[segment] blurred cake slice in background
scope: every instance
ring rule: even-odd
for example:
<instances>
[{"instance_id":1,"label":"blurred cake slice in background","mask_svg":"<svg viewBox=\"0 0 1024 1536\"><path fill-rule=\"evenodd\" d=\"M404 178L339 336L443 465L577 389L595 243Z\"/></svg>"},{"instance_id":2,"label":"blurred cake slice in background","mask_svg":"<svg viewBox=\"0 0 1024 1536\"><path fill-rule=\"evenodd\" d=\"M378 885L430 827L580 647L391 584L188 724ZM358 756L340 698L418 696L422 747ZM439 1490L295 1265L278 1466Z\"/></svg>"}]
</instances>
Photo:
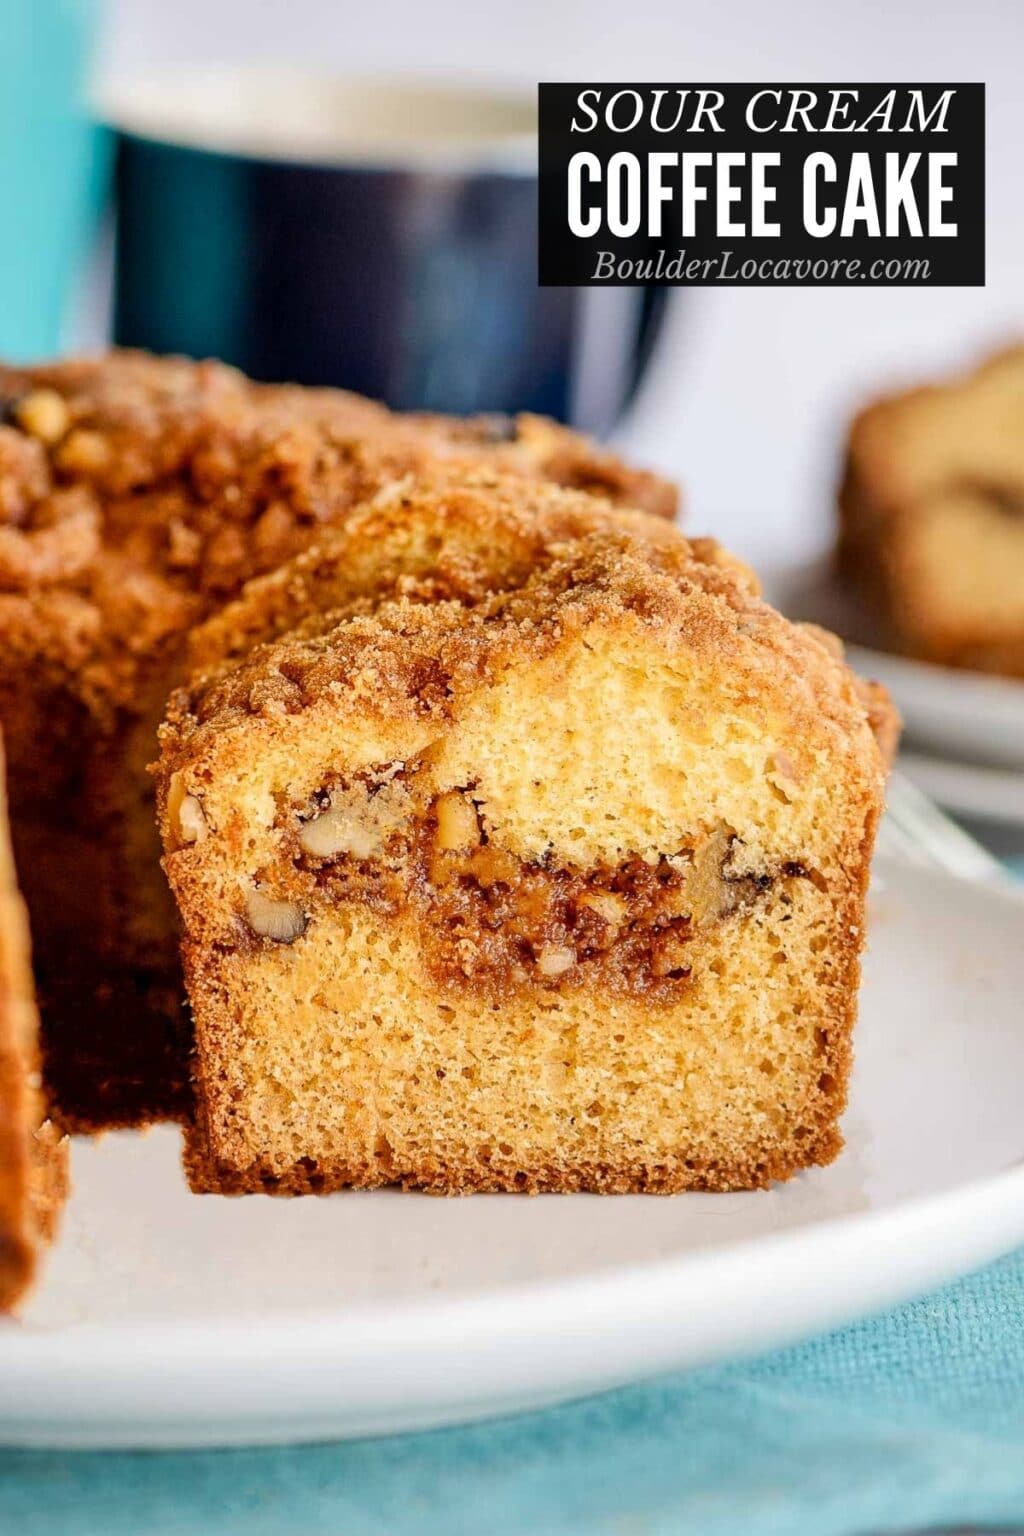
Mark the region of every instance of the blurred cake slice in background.
<instances>
[{"instance_id":1,"label":"blurred cake slice in background","mask_svg":"<svg viewBox=\"0 0 1024 1536\"><path fill-rule=\"evenodd\" d=\"M1024 345L996 355L972 373L881 399L862 412L852 424L840 504L839 569L844 582L855 591L877 625L876 643L928 661L1024 678Z\"/></svg>"},{"instance_id":2,"label":"blurred cake slice in background","mask_svg":"<svg viewBox=\"0 0 1024 1536\"><path fill-rule=\"evenodd\" d=\"M869 865L886 769L874 732L885 712L816 629L789 623L761 600L753 575L714 544L563 489L482 475L412 481L385 494L280 573L253 584L194 647L206 668L172 699L157 776L165 865L182 917L185 970L196 1027L196 1121L188 1136L187 1172L197 1191L299 1193L394 1183L440 1190L665 1191L756 1187L836 1156L848 1078Z\"/></svg>"},{"instance_id":3,"label":"blurred cake slice in background","mask_svg":"<svg viewBox=\"0 0 1024 1536\"><path fill-rule=\"evenodd\" d=\"M18 889L8 833L3 749L0 741L0 1312L15 1308L34 1278L42 1249L52 1239L67 1190L67 1142L46 1119L41 1089L37 1015L30 963L30 942L27 914Z\"/></svg>"}]
</instances>

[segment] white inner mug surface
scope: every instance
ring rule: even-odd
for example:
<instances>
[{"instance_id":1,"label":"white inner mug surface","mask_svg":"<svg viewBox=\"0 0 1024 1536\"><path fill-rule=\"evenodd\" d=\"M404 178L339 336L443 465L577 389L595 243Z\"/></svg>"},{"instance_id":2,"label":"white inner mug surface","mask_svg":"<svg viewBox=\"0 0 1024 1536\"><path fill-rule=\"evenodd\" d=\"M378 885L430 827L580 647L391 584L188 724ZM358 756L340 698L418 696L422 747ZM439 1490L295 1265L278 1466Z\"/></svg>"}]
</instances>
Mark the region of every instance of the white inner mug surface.
<instances>
[{"instance_id":1,"label":"white inner mug surface","mask_svg":"<svg viewBox=\"0 0 1024 1536\"><path fill-rule=\"evenodd\" d=\"M321 77L301 71L243 68L239 69L168 69L132 80L114 82L99 91L97 109L106 123L131 135L237 155L329 165L423 163L535 171L536 109L532 95L503 88L411 81Z\"/></svg>"}]
</instances>

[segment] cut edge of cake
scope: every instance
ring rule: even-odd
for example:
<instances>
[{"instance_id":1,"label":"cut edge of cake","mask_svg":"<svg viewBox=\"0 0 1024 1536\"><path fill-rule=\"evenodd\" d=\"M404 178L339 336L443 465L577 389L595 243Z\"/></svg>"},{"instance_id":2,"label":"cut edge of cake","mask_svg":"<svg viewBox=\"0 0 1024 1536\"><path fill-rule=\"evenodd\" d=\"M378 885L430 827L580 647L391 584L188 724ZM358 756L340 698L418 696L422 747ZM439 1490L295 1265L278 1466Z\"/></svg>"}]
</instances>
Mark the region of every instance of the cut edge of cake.
<instances>
[{"instance_id":1,"label":"cut edge of cake","mask_svg":"<svg viewBox=\"0 0 1024 1536\"><path fill-rule=\"evenodd\" d=\"M28 921L17 883L8 832L3 747L0 738L0 1312L12 1311L24 1298L35 1278L42 1250L53 1240L68 1187L68 1143L47 1119L41 1093L37 1016L31 972Z\"/></svg>"}]
</instances>

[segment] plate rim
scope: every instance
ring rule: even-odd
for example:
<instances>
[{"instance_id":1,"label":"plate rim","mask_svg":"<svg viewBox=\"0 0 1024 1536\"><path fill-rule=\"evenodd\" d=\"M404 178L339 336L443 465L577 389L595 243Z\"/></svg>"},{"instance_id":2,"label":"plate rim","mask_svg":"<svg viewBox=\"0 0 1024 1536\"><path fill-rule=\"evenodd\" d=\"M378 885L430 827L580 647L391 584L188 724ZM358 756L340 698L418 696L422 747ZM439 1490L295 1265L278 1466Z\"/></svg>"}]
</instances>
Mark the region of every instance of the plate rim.
<instances>
[{"instance_id":1,"label":"plate rim","mask_svg":"<svg viewBox=\"0 0 1024 1536\"><path fill-rule=\"evenodd\" d=\"M263 1331L264 1349L253 1350L261 1330L256 1320L219 1331L217 1350L196 1366L196 1348L210 1345L208 1329L189 1325L173 1334L177 1345L192 1334L192 1350L169 1350L166 1331L143 1330L113 1358L100 1330L83 1328L76 1338L93 1346L68 1350L68 1329L53 1329L43 1352L13 1349L2 1362L6 1401L0 1407L0 1444L60 1448L190 1448L352 1439L445 1427L561 1403L673 1372L741 1361L863 1319L945 1284L1006 1252L1024 1238L1024 1162L1002 1172L865 1217L849 1216L699 1254L452 1300L331 1315L329 1327L312 1318ZM790 1284L790 1307L764 1327L748 1282L754 1252L762 1271L772 1268L772 1290ZM538 1367L538 1353L575 1335L575 1346ZM692 1307L687 1327L666 1342L665 1323ZM480 1396L480 1378L501 1371L497 1388ZM269 1415L262 1389L272 1382L278 1396ZM699 1344L692 1343L695 1322L712 1323ZM827 1248L830 1288L822 1286L821 1258ZM81 1389L90 1390L89 1415L81 1411ZM333 1385L343 1373L348 1386L340 1398ZM598 1327L608 1350L591 1348ZM865 1255L875 1266L865 1284ZM721 1327L724 1298L731 1326ZM624 1311L634 1320L631 1328L621 1329ZM715 1300L701 1315L701 1296ZM469 1392L464 1362L472 1361ZM410 1367L417 1390L407 1390Z\"/></svg>"},{"instance_id":2,"label":"plate rim","mask_svg":"<svg viewBox=\"0 0 1024 1536\"><path fill-rule=\"evenodd\" d=\"M739 1359L843 1325L937 1287L1024 1242L1024 1148L1010 1165L868 1211L853 1211L717 1246L440 1296L426 1292L413 1300L365 1301L304 1314L286 1311L225 1318L148 1317L113 1326L109 1319L0 1327L0 1444L156 1447L273 1443L394 1433L489 1417L585 1395L671 1371ZM991 903L1024 911L1024 887L986 885L940 873L939 878ZM876 872L934 881L936 874L879 858ZM755 1265L773 1297L766 1324L749 1278ZM268 1423L265 1389L271 1379L280 1393ZM83 1388L90 1390L88 1423L80 1405ZM396 1407L396 1380L404 1382L403 1408ZM311 1402L320 1403L320 1417L309 1421ZM481 1401L481 1375L493 1388ZM338 1375L348 1372L347 1387L337 1390ZM476 1397L467 1389L466 1357Z\"/></svg>"},{"instance_id":3,"label":"plate rim","mask_svg":"<svg viewBox=\"0 0 1024 1536\"><path fill-rule=\"evenodd\" d=\"M1008 699L1024 713L1024 680L1005 675L948 666L922 658L909 656L895 651L887 651L852 641L844 642L846 656L856 670L882 666L892 673L936 689L950 687L960 694L970 694L975 701L983 701L984 707L994 709L1004 707Z\"/></svg>"},{"instance_id":4,"label":"plate rim","mask_svg":"<svg viewBox=\"0 0 1024 1536\"><path fill-rule=\"evenodd\" d=\"M991 1195L999 1207L1019 1195L1022 1203L1020 1226L1024 1234L1024 1152L1019 1161L997 1173L980 1176L942 1190L897 1201L874 1213L850 1212L788 1229L693 1252L610 1266L594 1272L519 1282L451 1297L426 1296L415 1302L373 1302L308 1313L274 1313L273 1337L289 1334L289 1342L308 1334L320 1339L341 1323L345 1332L379 1324L418 1324L427 1315L446 1324L454 1315L520 1307L533 1309L539 1302L564 1302L581 1291L597 1295L602 1302L628 1285L660 1286L663 1281L699 1269L732 1269L758 1255L775 1262L820 1246L822 1237L830 1242L847 1243L852 1233L889 1236L889 1228L927 1227L950 1205L973 1209L983 1197ZM197 1343L249 1340L258 1327L255 1315L195 1322L181 1319L133 1321L116 1328L88 1321L57 1326L3 1322L0 1338L9 1331L9 1339L59 1344L70 1336L89 1345L104 1345L104 1334L141 1345L148 1335L189 1337ZM554 1194L535 1198L557 1200L565 1197Z\"/></svg>"}]
</instances>

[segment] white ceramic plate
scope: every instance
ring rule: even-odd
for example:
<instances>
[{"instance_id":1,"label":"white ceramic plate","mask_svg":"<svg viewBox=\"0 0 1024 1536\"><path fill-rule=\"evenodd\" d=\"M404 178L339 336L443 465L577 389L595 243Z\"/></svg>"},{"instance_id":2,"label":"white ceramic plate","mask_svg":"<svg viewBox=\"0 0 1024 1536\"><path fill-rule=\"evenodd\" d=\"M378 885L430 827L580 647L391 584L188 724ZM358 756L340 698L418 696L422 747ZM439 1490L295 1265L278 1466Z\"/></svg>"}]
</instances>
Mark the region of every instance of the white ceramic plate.
<instances>
[{"instance_id":1,"label":"white ceramic plate","mask_svg":"<svg viewBox=\"0 0 1024 1536\"><path fill-rule=\"evenodd\" d=\"M765 578L766 595L791 618L812 620L834 630L849 642L848 659L860 674L879 680L889 688L902 715L907 739L944 757L1024 771L1024 682L935 665L892 654L872 643L869 619L853 597L836 583L826 561L774 572Z\"/></svg>"},{"instance_id":2,"label":"white ceramic plate","mask_svg":"<svg viewBox=\"0 0 1024 1536\"><path fill-rule=\"evenodd\" d=\"M900 771L933 800L953 814L980 821L997 823L1006 828L1024 830L1024 772L945 760L902 751L899 760Z\"/></svg>"},{"instance_id":3,"label":"white ceramic plate","mask_svg":"<svg viewBox=\"0 0 1024 1536\"><path fill-rule=\"evenodd\" d=\"M650 1374L756 1351L841 1322L939 1283L1024 1240L1024 1019L1024 899L1019 895L889 863L876 879L847 1149L838 1162L765 1193L674 1197L478 1197L451 1201L387 1191L298 1200L194 1198L184 1191L173 1130L110 1137L74 1148L75 1191L61 1240L24 1323L0 1326L0 1441L35 1445L157 1446L279 1441L363 1435L445 1424L570 1398Z\"/></svg>"}]
</instances>

